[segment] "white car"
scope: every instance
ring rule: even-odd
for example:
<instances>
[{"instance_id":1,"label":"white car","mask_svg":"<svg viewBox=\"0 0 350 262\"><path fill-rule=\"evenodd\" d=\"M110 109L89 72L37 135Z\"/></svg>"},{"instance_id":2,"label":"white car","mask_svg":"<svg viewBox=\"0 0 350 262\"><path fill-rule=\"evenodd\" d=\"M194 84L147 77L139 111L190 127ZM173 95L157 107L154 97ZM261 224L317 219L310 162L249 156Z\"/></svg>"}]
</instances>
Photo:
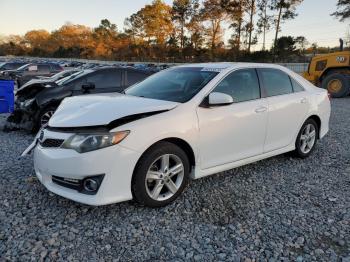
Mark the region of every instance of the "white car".
<instances>
[{"instance_id":1,"label":"white car","mask_svg":"<svg viewBox=\"0 0 350 262\"><path fill-rule=\"evenodd\" d=\"M300 76L283 67L269 64L227 63L209 63L179 66L158 73L126 90L124 94L104 94L80 96L65 99L49 122L48 126L39 133L37 140L26 152L34 148L34 164L37 177L48 190L72 200L91 205L104 205L133 199L141 204L152 207L164 206L177 198L189 181L294 150L296 156L303 158L309 156L315 147L317 140L323 138L329 130L330 104L327 92L314 86Z\"/></svg>"}]
</instances>

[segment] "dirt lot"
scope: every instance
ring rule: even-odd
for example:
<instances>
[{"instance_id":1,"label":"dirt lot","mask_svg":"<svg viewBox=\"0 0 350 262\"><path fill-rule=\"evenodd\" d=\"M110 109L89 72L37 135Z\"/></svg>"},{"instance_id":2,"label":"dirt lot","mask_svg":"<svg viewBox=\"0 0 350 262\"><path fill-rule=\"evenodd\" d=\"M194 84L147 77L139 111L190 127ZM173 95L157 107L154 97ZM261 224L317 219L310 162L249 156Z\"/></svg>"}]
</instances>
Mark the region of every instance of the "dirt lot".
<instances>
[{"instance_id":1,"label":"dirt lot","mask_svg":"<svg viewBox=\"0 0 350 262\"><path fill-rule=\"evenodd\" d=\"M287 154L192 182L185 192L173 205L160 209L142 208L131 202L101 207L91 207L75 203L50 193L38 182L34 175L31 156L22 159L18 158L21 152L32 141L32 136L24 132L0 133L0 260L22 261L43 259L47 260L152 261L164 260L177 261L240 261L263 260L276 261L286 260L299 261L350 261L350 98L332 100L332 113L330 133L319 144L312 156L305 160L295 159ZM4 121L4 114L0 118L0 126Z\"/></svg>"}]
</instances>

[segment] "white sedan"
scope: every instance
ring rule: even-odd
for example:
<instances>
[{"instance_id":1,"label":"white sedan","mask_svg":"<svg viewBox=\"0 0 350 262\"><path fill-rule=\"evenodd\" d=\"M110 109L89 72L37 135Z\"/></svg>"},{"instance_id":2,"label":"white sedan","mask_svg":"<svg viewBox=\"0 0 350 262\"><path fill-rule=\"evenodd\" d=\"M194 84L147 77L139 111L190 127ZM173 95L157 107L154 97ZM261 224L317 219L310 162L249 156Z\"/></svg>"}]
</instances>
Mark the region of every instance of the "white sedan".
<instances>
[{"instance_id":1,"label":"white sedan","mask_svg":"<svg viewBox=\"0 0 350 262\"><path fill-rule=\"evenodd\" d=\"M159 207L170 203L178 197L191 179L196 179L294 150L296 157L305 158L311 154L315 147L317 141L325 136L329 129L330 103L327 92L314 86L295 73L283 67L269 64L227 63L209 63L178 66L158 73L126 90L124 94L106 94L79 96L65 99L49 122L48 126L37 135L37 140L27 152L34 148L34 164L37 177L48 190L72 200L91 205L104 205L133 199L141 204L152 207Z\"/></svg>"}]
</instances>

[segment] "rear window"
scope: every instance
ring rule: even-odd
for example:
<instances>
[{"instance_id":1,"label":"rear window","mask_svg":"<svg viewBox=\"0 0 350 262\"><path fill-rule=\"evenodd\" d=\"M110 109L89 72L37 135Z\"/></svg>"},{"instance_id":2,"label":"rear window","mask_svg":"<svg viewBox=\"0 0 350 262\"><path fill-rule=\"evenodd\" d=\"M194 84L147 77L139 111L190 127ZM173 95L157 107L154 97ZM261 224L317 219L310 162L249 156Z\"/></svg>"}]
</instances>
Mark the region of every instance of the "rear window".
<instances>
[{"instance_id":1,"label":"rear window","mask_svg":"<svg viewBox=\"0 0 350 262\"><path fill-rule=\"evenodd\" d=\"M56 71L58 71L62 70L61 66L57 64L51 64L51 68Z\"/></svg>"},{"instance_id":2,"label":"rear window","mask_svg":"<svg viewBox=\"0 0 350 262\"><path fill-rule=\"evenodd\" d=\"M43 64L39 64L37 67L39 71L50 71L50 65Z\"/></svg>"}]
</instances>

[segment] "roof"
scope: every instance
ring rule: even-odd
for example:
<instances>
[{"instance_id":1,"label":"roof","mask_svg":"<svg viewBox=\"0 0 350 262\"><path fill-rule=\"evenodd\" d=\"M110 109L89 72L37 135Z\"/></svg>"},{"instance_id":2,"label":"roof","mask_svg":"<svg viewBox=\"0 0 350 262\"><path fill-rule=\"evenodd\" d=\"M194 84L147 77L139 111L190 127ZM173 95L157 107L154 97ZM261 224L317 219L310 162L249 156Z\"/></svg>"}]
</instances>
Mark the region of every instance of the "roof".
<instances>
[{"instance_id":1,"label":"roof","mask_svg":"<svg viewBox=\"0 0 350 262\"><path fill-rule=\"evenodd\" d=\"M280 68L284 68L284 67L277 64L265 63L257 63L239 62L219 62L214 63L202 63L186 64L179 66L182 67L199 67L216 70L220 70L231 69L239 67L261 67Z\"/></svg>"}]
</instances>

